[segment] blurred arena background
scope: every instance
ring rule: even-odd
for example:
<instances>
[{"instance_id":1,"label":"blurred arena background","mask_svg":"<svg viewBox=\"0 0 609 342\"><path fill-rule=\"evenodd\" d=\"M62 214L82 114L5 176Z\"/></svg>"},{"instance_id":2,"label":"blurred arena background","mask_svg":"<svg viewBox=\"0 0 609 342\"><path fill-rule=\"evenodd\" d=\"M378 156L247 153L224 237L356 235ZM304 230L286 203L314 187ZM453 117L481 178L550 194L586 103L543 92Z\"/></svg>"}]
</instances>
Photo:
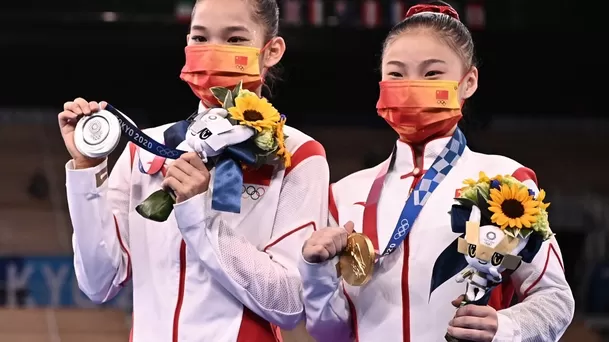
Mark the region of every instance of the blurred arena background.
<instances>
[{"instance_id":1,"label":"blurred arena background","mask_svg":"<svg viewBox=\"0 0 609 342\"><path fill-rule=\"evenodd\" d=\"M131 296L128 288L109 304L96 307L78 290L72 269L71 228L65 197L63 164L68 160L55 119L64 102L81 96L89 100L107 100L144 128L185 118L195 110L197 101L178 75L183 63L183 48L193 1L179 0L55 0L3 1L0 5L0 158L0 342L116 342L128 340ZM609 183L607 179L609 118L607 112L606 64L608 60L607 29L600 7L565 0L451 1L474 34L480 69L480 88L472 101L467 103L466 133L473 150L509 156L534 169L552 204L550 211L552 225L562 248L567 276L577 298L576 319L561 341L598 342L609 329L609 235ZM362 167L376 164L385 158L396 136L375 113L380 46L389 28L401 19L413 1L375 0L282 0L282 33L289 47L282 64L282 79L270 87L275 106L288 116L288 123L315 137L325 145L334 181Z\"/></svg>"}]
</instances>

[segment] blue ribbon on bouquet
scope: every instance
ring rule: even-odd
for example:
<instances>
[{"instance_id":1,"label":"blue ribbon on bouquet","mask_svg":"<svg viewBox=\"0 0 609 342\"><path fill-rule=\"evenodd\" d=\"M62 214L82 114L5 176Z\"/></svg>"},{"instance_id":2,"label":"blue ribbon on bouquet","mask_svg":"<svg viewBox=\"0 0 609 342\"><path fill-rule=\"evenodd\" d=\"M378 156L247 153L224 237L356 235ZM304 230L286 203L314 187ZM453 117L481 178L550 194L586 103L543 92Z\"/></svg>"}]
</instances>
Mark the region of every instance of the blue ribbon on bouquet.
<instances>
[{"instance_id":1,"label":"blue ribbon on bouquet","mask_svg":"<svg viewBox=\"0 0 609 342\"><path fill-rule=\"evenodd\" d=\"M240 213L243 178L241 163L253 166L256 162L256 156L248 147L248 141L237 145L227 147L221 155L215 158L215 165L216 171L214 179L212 202L212 209L225 212ZM125 115L109 104L104 108L119 119L122 134L130 141L145 150L155 155L165 158L176 159L188 151L175 149L184 140L190 124L189 120L183 120L169 127L164 133L165 145L160 143L153 139L137 127Z\"/></svg>"},{"instance_id":2,"label":"blue ribbon on bouquet","mask_svg":"<svg viewBox=\"0 0 609 342\"><path fill-rule=\"evenodd\" d=\"M243 171L240 163L248 165L254 165L256 161L256 157L252 151L248 149L245 143L227 147L216 163L216 169L212 199L212 208L216 210L235 213L240 213L242 189L243 183Z\"/></svg>"}]
</instances>

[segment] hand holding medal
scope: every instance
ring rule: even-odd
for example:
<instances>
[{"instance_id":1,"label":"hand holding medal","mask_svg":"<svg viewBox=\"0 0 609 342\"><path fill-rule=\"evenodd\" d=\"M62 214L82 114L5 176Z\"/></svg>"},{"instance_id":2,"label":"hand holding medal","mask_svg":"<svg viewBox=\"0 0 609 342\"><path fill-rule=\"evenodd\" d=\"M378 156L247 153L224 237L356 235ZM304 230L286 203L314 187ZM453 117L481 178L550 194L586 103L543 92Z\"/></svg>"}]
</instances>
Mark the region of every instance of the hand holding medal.
<instances>
[{"instance_id":1,"label":"hand holding medal","mask_svg":"<svg viewBox=\"0 0 609 342\"><path fill-rule=\"evenodd\" d=\"M64 111L58 115L58 121L64 142L69 153L74 161L75 168L85 168L97 166L104 160L105 156L94 153L87 153L87 150L82 148L82 145L90 144L91 146L95 146L104 141L110 133L109 129L111 125L107 119L96 115L101 110L105 109L107 103L103 102L98 103L94 101L88 102L82 98L78 98L73 101L69 101L64 104ZM83 131L83 127L87 129L87 132ZM90 124L85 125L86 121Z\"/></svg>"},{"instance_id":2,"label":"hand holding medal","mask_svg":"<svg viewBox=\"0 0 609 342\"><path fill-rule=\"evenodd\" d=\"M367 283L371 278L373 271L376 255L372 243L365 235L353 232L354 226L353 222L347 222L344 227L330 227L319 230L313 233L311 237L305 242L303 249L303 258L310 263L320 263L328 260L338 255L340 260L337 266L337 273L339 277L342 276L346 283L353 286L361 286Z\"/></svg>"}]
</instances>

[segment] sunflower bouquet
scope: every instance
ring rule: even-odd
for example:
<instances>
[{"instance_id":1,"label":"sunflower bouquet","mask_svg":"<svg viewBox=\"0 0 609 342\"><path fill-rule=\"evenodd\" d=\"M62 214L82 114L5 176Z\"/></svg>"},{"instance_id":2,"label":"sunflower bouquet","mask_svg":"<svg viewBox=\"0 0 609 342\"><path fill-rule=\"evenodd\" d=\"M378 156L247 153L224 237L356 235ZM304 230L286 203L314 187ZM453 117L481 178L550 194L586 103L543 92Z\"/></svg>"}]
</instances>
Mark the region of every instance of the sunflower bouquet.
<instances>
[{"instance_id":1,"label":"sunflower bouquet","mask_svg":"<svg viewBox=\"0 0 609 342\"><path fill-rule=\"evenodd\" d=\"M291 153L286 149L285 141L288 137L283 133L286 117L282 115L264 98L260 98L257 94L242 88L242 82L233 89L215 87L210 89L226 111L226 119L233 127L238 125L250 128L253 133L251 137L234 144L227 144L221 153L212 157L202 154L202 158L206 161L208 168L215 167L217 171L214 180L214 190L212 196L212 209L228 212L239 213L241 201L241 189L243 182L243 170L248 168L255 169L266 164L280 163L287 168L291 163ZM162 222L168 218L176 202L176 198L171 189L162 189L153 193L149 197L136 207L136 211L142 216L153 221ZM205 140L210 137L202 134L195 139ZM200 132L204 132L208 129L204 128Z\"/></svg>"},{"instance_id":2,"label":"sunflower bouquet","mask_svg":"<svg viewBox=\"0 0 609 342\"><path fill-rule=\"evenodd\" d=\"M538 194L510 175L498 175L490 179L484 172L480 172L478 180L470 179L464 180L465 186L461 189L451 210L451 223L453 232L463 234L457 240L457 251L466 257L458 261L457 267L466 266L456 277L457 283L466 282L466 287L460 307L468 304L487 305L490 298L491 291L502 282L504 270L516 270L522 262L531 262L541 246L542 241L549 239L553 235L549 226L547 209L550 204L545 202L545 190L540 190ZM465 342L446 333L445 340L449 342Z\"/></svg>"},{"instance_id":3,"label":"sunflower bouquet","mask_svg":"<svg viewBox=\"0 0 609 342\"><path fill-rule=\"evenodd\" d=\"M544 241L553 235L550 229L547 209L551 203L544 203L546 195L545 190L540 190L537 195L525 185L510 175L498 175L490 179L484 172L479 172L479 180L467 179L463 181L465 186L461 188L460 195L456 200L462 205L476 205L481 211L482 218L497 226L509 236L516 238L528 238L531 233L535 232L540 234Z\"/></svg>"},{"instance_id":4,"label":"sunflower bouquet","mask_svg":"<svg viewBox=\"0 0 609 342\"><path fill-rule=\"evenodd\" d=\"M248 90L242 88L242 83L240 83L232 90L222 87L214 87L210 89L213 94L216 98L228 112L228 120L234 125L241 125L249 127L256 131L251 140L250 148L256 157L256 165L258 166L273 160L279 160L283 163L285 167L289 167L291 163L291 155L286 148L285 143L286 136L283 131L285 125L286 119L285 115L280 114L267 99L258 97L258 95ZM244 163L243 167L252 166Z\"/></svg>"}]
</instances>

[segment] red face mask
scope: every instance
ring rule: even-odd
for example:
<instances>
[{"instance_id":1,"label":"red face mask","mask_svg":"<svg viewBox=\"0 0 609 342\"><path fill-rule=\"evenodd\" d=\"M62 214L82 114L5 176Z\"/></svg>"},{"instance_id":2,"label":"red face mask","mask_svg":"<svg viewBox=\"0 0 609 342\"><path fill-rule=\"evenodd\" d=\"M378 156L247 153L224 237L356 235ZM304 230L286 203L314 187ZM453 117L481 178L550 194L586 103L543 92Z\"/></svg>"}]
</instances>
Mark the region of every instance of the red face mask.
<instances>
[{"instance_id":1,"label":"red face mask","mask_svg":"<svg viewBox=\"0 0 609 342\"><path fill-rule=\"evenodd\" d=\"M242 46L220 45L204 44L206 45L193 45L185 47L186 61L181 73L180 78L187 83L207 107L217 106L220 104L210 91L210 87L220 87L233 88L242 80L243 88L254 92L263 82L263 78L260 73L259 60L261 49Z\"/></svg>"},{"instance_id":2,"label":"red face mask","mask_svg":"<svg viewBox=\"0 0 609 342\"><path fill-rule=\"evenodd\" d=\"M419 144L435 138L447 135L455 126L462 117L461 108L458 98L458 91L459 83L454 81L419 80L413 81L405 80L380 81L380 95L377 105L377 112L399 135L401 140L408 143Z\"/></svg>"}]
</instances>

